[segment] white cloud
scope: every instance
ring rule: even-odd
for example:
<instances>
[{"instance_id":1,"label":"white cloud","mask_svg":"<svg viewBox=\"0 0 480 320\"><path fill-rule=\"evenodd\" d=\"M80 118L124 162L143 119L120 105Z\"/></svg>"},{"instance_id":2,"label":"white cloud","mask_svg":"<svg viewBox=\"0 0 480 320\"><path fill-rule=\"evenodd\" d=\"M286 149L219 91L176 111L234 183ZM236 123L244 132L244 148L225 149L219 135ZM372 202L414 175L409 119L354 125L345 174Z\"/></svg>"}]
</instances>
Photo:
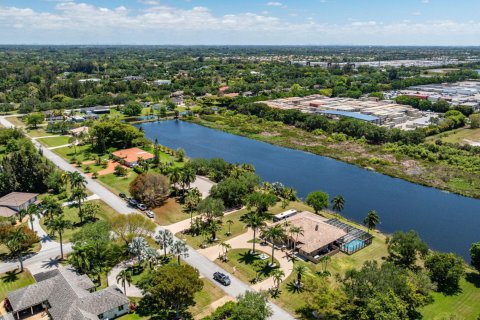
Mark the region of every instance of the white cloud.
<instances>
[{"instance_id":1,"label":"white cloud","mask_svg":"<svg viewBox=\"0 0 480 320\"><path fill-rule=\"evenodd\" d=\"M267 2L267 6L275 6L279 7L283 6L283 4L279 2Z\"/></svg>"},{"instance_id":2,"label":"white cloud","mask_svg":"<svg viewBox=\"0 0 480 320\"><path fill-rule=\"evenodd\" d=\"M47 44L314 44L379 44L458 45L475 45L480 37L480 23L476 21L425 21L417 23L406 21L383 23L379 21L349 21L345 23L325 23L315 19L296 23L285 21L266 12L261 14L248 12L232 14L216 15L208 8L200 6L184 9L162 5L150 5L140 10L132 10L127 7L106 8L84 3L70 2L56 3L54 12L41 12L26 8L0 6L0 42L6 44L30 43Z\"/></svg>"}]
</instances>

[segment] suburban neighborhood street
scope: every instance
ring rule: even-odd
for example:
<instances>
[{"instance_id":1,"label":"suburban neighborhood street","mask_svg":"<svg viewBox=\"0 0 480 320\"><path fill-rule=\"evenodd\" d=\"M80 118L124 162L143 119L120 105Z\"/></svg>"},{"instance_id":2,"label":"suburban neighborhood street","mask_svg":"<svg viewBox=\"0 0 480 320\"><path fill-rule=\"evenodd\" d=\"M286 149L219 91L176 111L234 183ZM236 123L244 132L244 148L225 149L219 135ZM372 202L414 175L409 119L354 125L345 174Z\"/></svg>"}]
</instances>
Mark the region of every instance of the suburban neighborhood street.
<instances>
[{"instance_id":1,"label":"suburban neighborhood street","mask_svg":"<svg viewBox=\"0 0 480 320\"><path fill-rule=\"evenodd\" d=\"M189 246L189 257L183 259L189 264L198 269L201 275L210 280L223 290L225 293L234 298L246 291L255 291L255 289L241 281L237 278L230 274L203 255ZM71 172L76 171L86 178L87 183L86 187L95 195L121 214L129 214L136 211L136 210L128 206L125 201L102 185L86 175L69 163L53 152L44 147L34 139L31 140L37 148L42 151L43 155L62 170ZM33 265L38 266L39 263L47 269L56 263L55 260L60 255L59 247L49 245L48 249L42 250L24 262L24 266L27 268ZM276 319L280 320L289 319L294 319L290 314L273 303L269 302L273 312L271 319ZM224 286L213 280L213 273L217 271L229 275L231 282L231 286ZM0 264L0 272L5 272L19 267L17 261ZM4 117L0 117L0 123L8 129L15 126ZM71 244L69 243L64 245L64 253L71 252ZM158 226L156 232L166 228ZM202 189L202 195L205 196L205 192ZM37 223L37 231L40 225ZM203 186L205 181L201 181ZM179 240L176 236L174 239Z\"/></svg>"}]
</instances>

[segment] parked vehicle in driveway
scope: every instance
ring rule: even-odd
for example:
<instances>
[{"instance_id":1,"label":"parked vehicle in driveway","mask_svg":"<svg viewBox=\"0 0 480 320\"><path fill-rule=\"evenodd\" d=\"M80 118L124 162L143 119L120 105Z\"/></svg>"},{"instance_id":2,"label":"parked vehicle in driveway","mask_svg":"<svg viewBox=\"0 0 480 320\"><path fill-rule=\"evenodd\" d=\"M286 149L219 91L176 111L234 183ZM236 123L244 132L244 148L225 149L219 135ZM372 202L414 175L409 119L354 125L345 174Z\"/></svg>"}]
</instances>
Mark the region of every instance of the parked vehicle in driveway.
<instances>
[{"instance_id":1,"label":"parked vehicle in driveway","mask_svg":"<svg viewBox=\"0 0 480 320\"><path fill-rule=\"evenodd\" d=\"M119 197L123 199L127 198L126 197L126 194L124 193L119 193Z\"/></svg>"},{"instance_id":2,"label":"parked vehicle in driveway","mask_svg":"<svg viewBox=\"0 0 480 320\"><path fill-rule=\"evenodd\" d=\"M139 203L138 205L137 203L137 208L143 211L146 211L147 209L147 207L143 204Z\"/></svg>"},{"instance_id":3,"label":"parked vehicle in driveway","mask_svg":"<svg viewBox=\"0 0 480 320\"><path fill-rule=\"evenodd\" d=\"M227 286L231 284L231 280L230 280L229 276L228 276L223 273L219 272L215 272L213 275L214 280L215 280L224 285L225 286Z\"/></svg>"},{"instance_id":4,"label":"parked vehicle in driveway","mask_svg":"<svg viewBox=\"0 0 480 320\"><path fill-rule=\"evenodd\" d=\"M128 199L128 204L133 207L137 207L138 203L135 199L131 198Z\"/></svg>"},{"instance_id":5,"label":"parked vehicle in driveway","mask_svg":"<svg viewBox=\"0 0 480 320\"><path fill-rule=\"evenodd\" d=\"M154 212L149 210L144 213L148 216L146 217L153 218L154 218Z\"/></svg>"}]
</instances>

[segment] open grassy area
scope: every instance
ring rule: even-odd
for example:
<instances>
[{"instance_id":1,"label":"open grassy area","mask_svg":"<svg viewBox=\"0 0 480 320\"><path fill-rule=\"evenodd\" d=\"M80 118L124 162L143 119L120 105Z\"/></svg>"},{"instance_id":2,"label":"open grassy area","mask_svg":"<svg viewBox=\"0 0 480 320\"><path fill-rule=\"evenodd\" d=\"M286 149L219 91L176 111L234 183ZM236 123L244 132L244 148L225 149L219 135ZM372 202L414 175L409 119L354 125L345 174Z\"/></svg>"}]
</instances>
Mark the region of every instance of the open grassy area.
<instances>
[{"instance_id":1,"label":"open grassy area","mask_svg":"<svg viewBox=\"0 0 480 320\"><path fill-rule=\"evenodd\" d=\"M98 177L98 181L105 185L109 189L116 194L123 193L129 195L129 186L130 182L134 180L137 176L136 172L130 171L128 175L124 177L120 177L112 173L112 174L103 175Z\"/></svg>"},{"instance_id":2,"label":"open grassy area","mask_svg":"<svg viewBox=\"0 0 480 320\"><path fill-rule=\"evenodd\" d=\"M78 208L72 207L63 207L64 211L65 219L70 221L74 224L74 228L65 230L63 237L64 243L69 242L73 234L79 230L83 226L80 224L80 220L78 216ZM92 200L92 202L98 204L100 207L99 215L98 213L97 218L99 220L106 221L110 221L120 214L116 212L116 211L101 200ZM42 218L40 222L43 230L48 230L45 224L45 218Z\"/></svg>"},{"instance_id":3,"label":"open grassy area","mask_svg":"<svg viewBox=\"0 0 480 320\"><path fill-rule=\"evenodd\" d=\"M84 146L77 146L76 149L77 152L75 154L75 148L73 147L65 147L52 150L54 152L64 159L70 162L73 157L74 157L79 161L95 160L94 159L93 154L85 151L89 151L91 146L87 145L82 145Z\"/></svg>"},{"instance_id":4,"label":"open grassy area","mask_svg":"<svg viewBox=\"0 0 480 320\"><path fill-rule=\"evenodd\" d=\"M434 303L424 307L421 311L425 319L439 320L446 319L454 319L459 320L476 319L480 314L480 274L473 272L468 272L466 279L461 280L460 285L462 292L456 295L448 296L441 293L433 293Z\"/></svg>"},{"instance_id":5,"label":"open grassy area","mask_svg":"<svg viewBox=\"0 0 480 320\"><path fill-rule=\"evenodd\" d=\"M56 136L58 137L54 137L42 138L38 139L39 142L48 147L55 147L64 145L68 144L69 137L67 136Z\"/></svg>"},{"instance_id":6,"label":"open grassy area","mask_svg":"<svg viewBox=\"0 0 480 320\"><path fill-rule=\"evenodd\" d=\"M43 128L40 128L36 129L30 129L26 130L27 134L31 137L40 137L52 135L53 134L47 133Z\"/></svg>"},{"instance_id":7,"label":"open grassy area","mask_svg":"<svg viewBox=\"0 0 480 320\"><path fill-rule=\"evenodd\" d=\"M17 289L25 287L36 282L28 270L21 273L19 273L17 269L12 271L5 273L0 274L0 301L3 301L6 297L8 293Z\"/></svg>"},{"instance_id":8,"label":"open grassy area","mask_svg":"<svg viewBox=\"0 0 480 320\"><path fill-rule=\"evenodd\" d=\"M194 299L196 304L188 309L194 317L204 312L204 311L210 304L226 295L226 294L217 286L209 280L205 278L202 279L204 286L200 292L196 293Z\"/></svg>"},{"instance_id":9,"label":"open grassy area","mask_svg":"<svg viewBox=\"0 0 480 320\"><path fill-rule=\"evenodd\" d=\"M6 119L15 126L18 127L22 128L25 127L25 123L21 120L21 117L16 117L16 116L14 117L7 117Z\"/></svg>"},{"instance_id":10,"label":"open grassy area","mask_svg":"<svg viewBox=\"0 0 480 320\"><path fill-rule=\"evenodd\" d=\"M428 142L434 142L439 139L444 142L453 143L466 144L470 142L480 142L480 128L477 129L463 128L458 129L432 136L428 138Z\"/></svg>"},{"instance_id":11,"label":"open grassy area","mask_svg":"<svg viewBox=\"0 0 480 320\"><path fill-rule=\"evenodd\" d=\"M184 211L183 207L176 198L170 198L161 206L152 210L155 212L155 222L160 225L166 226L177 222L185 220L190 218L190 214Z\"/></svg>"},{"instance_id":12,"label":"open grassy area","mask_svg":"<svg viewBox=\"0 0 480 320\"><path fill-rule=\"evenodd\" d=\"M250 255L249 249L232 249L227 254L228 258L228 262L223 262L218 259L214 262L230 273L233 274L241 280L247 283L251 282L257 277L257 271L260 281L269 277L274 268L269 267L268 265L271 261L271 255L265 254L269 259L261 260L258 255ZM278 260L274 259L277 266L279 266ZM233 272L233 267L236 267L236 273Z\"/></svg>"}]
</instances>

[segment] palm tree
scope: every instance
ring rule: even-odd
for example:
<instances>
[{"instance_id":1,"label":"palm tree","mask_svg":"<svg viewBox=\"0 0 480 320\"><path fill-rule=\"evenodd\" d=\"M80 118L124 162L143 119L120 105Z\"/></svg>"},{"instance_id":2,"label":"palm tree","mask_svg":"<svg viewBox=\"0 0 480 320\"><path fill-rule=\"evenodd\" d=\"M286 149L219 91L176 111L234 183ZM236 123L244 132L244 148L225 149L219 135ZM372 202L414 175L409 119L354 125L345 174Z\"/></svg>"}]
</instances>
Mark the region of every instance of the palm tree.
<instances>
[{"instance_id":1,"label":"palm tree","mask_svg":"<svg viewBox=\"0 0 480 320\"><path fill-rule=\"evenodd\" d=\"M25 248L25 243L29 238L25 231L22 227L18 227L9 235L5 244L9 249L12 254L17 256L20 264L20 272L24 272L23 261L23 256Z\"/></svg>"},{"instance_id":2,"label":"palm tree","mask_svg":"<svg viewBox=\"0 0 480 320\"><path fill-rule=\"evenodd\" d=\"M285 229L284 229L283 225L279 224L270 227L265 230L263 234L263 237L270 240L272 247L272 257L271 266L275 265L274 261L275 243L284 240L286 237Z\"/></svg>"},{"instance_id":3,"label":"palm tree","mask_svg":"<svg viewBox=\"0 0 480 320\"><path fill-rule=\"evenodd\" d=\"M85 246L81 247L83 246L78 247L76 246L74 251L69 255L69 263L73 265L75 268L84 273L89 273L92 268L92 265L91 256L89 252L89 248Z\"/></svg>"},{"instance_id":4,"label":"palm tree","mask_svg":"<svg viewBox=\"0 0 480 320\"><path fill-rule=\"evenodd\" d=\"M216 241L217 239L216 235L219 230L221 230L221 224L218 219L214 219L210 221L207 228L208 230L211 234L211 239L212 241Z\"/></svg>"},{"instance_id":5,"label":"palm tree","mask_svg":"<svg viewBox=\"0 0 480 320\"><path fill-rule=\"evenodd\" d=\"M63 209L59 202L54 198L50 196L46 196L43 200L42 203L42 207L45 212L46 217L50 219L54 217L63 213Z\"/></svg>"},{"instance_id":6,"label":"palm tree","mask_svg":"<svg viewBox=\"0 0 480 320\"><path fill-rule=\"evenodd\" d=\"M72 206L78 206L79 212L78 214L80 219L80 223L83 223L83 221L82 202L87 198L87 195L85 191L85 187L77 187L72 190L72 193L70 199L74 202Z\"/></svg>"},{"instance_id":7,"label":"palm tree","mask_svg":"<svg viewBox=\"0 0 480 320\"><path fill-rule=\"evenodd\" d=\"M233 247L229 244L225 242L222 242L220 245L222 249L222 256L224 257L224 261L228 260L227 259L228 250L232 248Z\"/></svg>"},{"instance_id":8,"label":"palm tree","mask_svg":"<svg viewBox=\"0 0 480 320\"><path fill-rule=\"evenodd\" d=\"M275 287L275 293L278 294L281 282L282 282L285 275L284 271L280 269L275 269L272 273L272 275Z\"/></svg>"},{"instance_id":9,"label":"palm tree","mask_svg":"<svg viewBox=\"0 0 480 320\"><path fill-rule=\"evenodd\" d=\"M172 169L169 176L170 180L170 182L174 185L180 182L182 177L182 175L181 170L177 167L176 167Z\"/></svg>"},{"instance_id":10,"label":"palm tree","mask_svg":"<svg viewBox=\"0 0 480 320\"><path fill-rule=\"evenodd\" d=\"M252 235L254 236L253 241L253 247L252 254L256 253L255 249L256 237L256 231L266 226L265 219L264 215L259 215L255 212L249 212L241 217L241 221L245 223L246 228L250 228L252 229L254 234Z\"/></svg>"},{"instance_id":11,"label":"palm tree","mask_svg":"<svg viewBox=\"0 0 480 320\"><path fill-rule=\"evenodd\" d=\"M68 143L72 146L74 147L74 155L77 155L77 145L79 141L79 137L77 135L73 135L68 139Z\"/></svg>"},{"instance_id":12,"label":"palm tree","mask_svg":"<svg viewBox=\"0 0 480 320\"><path fill-rule=\"evenodd\" d=\"M39 207L35 204L29 204L27 208L25 209L20 210L19 215L21 220L22 219L28 216L30 221L32 231L34 231L34 227L33 223L34 221L34 217L40 218L40 211Z\"/></svg>"},{"instance_id":13,"label":"palm tree","mask_svg":"<svg viewBox=\"0 0 480 320\"><path fill-rule=\"evenodd\" d=\"M304 235L304 231L303 227L299 226L291 226L289 230L289 231L292 236L295 235L295 238L293 248L293 253L297 252L296 251L296 247L298 242L298 238L301 234L302 237Z\"/></svg>"},{"instance_id":14,"label":"palm tree","mask_svg":"<svg viewBox=\"0 0 480 320\"><path fill-rule=\"evenodd\" d=\"M124 291L125 296L126 294L126 284L128 283L129 287L131 285L133 273L130 269L125 269L121 271L120 271L116 278L117 283L120 282L123 287Z\"/></svg>"},{"instance_id":15,"label":"palm tree","mask_svg":"<svg viewBox=\"0 0 480 320\"><path fill-rule=\"evenodd\" d=\"M339 214L344 208L345 206L345 200L343 196L339 195L338 195L331 201L332 207L332 209Z\"/></svg>"},{"instance_id":16,"label":"palm tree","mask_svg":"<svg viewBox=\"0 0 480 320\"><path fill-rule=\"evenodd\" d=\"M71 229L73 226L72 222L68 220L65 220L63 215L61 215L56 217L49 221L47 227L53 234L58 233L59 237L60 246L60 250L61 254L60 258L62 261L64 256L63 251L63 235L65 230L67 229Z\"/></svg>"},{"instance_id":17,"label":"palm tree","mask_svg":"<svg viewBox=\"0 0 480 320\"><path fill-rule=\"evenodd\" d=\"M227 235L230 236L231 234L231 225L234 224L234 221L230 219L225 222L228 224L228 230Z\"/></svg>"},{"instance_id":18,"label":"palm tree","mask_svg":"<svg viewBox=\"0 0 480 320\"><path fill-rule=\"evenodd\" d=\"M368 212L367 216L363 221L364 225L368 228L368 233L377 226L380 221L380 219L376 211L374 210L372 210Z\"/></svg>"},{"instance_id":19,"label":"palm tree","mask_svg":"<svg viewBox=\"0 0 480 320\"><path fill-rule=\"evenodd\" d=\"M141 263L144 256L144 252L149 248L148 244L145 238L141 237L136 237L132 239L132 240L128 245L128 252L130 253L138 259L139 263Z\"/></svg>"},{"instance_id":20,"label":"palm tree","mask_svg":"<svg viewBox=\"0 0 480 320\"><path fill-rule=\"evenodd\" d=\"M193 219L193 213L197 207L201 200L201 195L198 189L194 188L195 189L190 190L185 198L184 203L187 210L190 214L190 223L192 227Z\"/></svg>"},{"instance_id":21,"label":"palm tree","mask_svg":"<svg viewBox=\"0 0 480 320\"><path fill-rule=\"evenodd\" d=\"M166 256L168 247L171 247L173 243L173 236L172 232L166 229L164 230L159 230L157 236L155 237L156 241L164 251L164 256Z\"/></svg>"},{"instance_id":22,"label":"palm tree","mask_svg":"<svg viewBox=\"0 0 480 320\"><path fill-rule=\"evenodd\" d=\"M68 173L68 180L70 183L71 189L75 189L80 188L84 189L86 186L87 182L85 178L79 172L75 171Z\"/></svg>"},{"instance_id":23,"label":"palm tree","mask_svg":"<svg viewBox=\"0 0 480 320\"><path fill-rule=\"evenodd\" d=\"M185 242L178 240L172 246L171 250L174 255L177 256L178 262L179 266L180 264L180 259L181 257L185 258L189 257L188 248Z\"/></svg>"},{"instance_id":24,"label":"palm tree","mask_svg":"<svg viewBox=\"0 0 480 320\"><path fill-rule=\"evenodd\" d=\"M294 268L294 272L298 275L297 276L296 284L299 288L302 284L302 276L308 273L309 269L305 266L301 264L297 264Z\"/></svg>"},{"instance_id":25,"label":"palm tree","mask_svg":"<svg viewBox=\"0 0 480 320\"><path fill-rule=\"evenodd\" d=\"M186 168L188 169L184 169L181 173L181 176L180 181L182 185L182 194L185 190L185 188L190 187L191 183L193 183L194 182L196 178L196 174L194 170L189 168Z\"/></svg>"}]
</instances>

